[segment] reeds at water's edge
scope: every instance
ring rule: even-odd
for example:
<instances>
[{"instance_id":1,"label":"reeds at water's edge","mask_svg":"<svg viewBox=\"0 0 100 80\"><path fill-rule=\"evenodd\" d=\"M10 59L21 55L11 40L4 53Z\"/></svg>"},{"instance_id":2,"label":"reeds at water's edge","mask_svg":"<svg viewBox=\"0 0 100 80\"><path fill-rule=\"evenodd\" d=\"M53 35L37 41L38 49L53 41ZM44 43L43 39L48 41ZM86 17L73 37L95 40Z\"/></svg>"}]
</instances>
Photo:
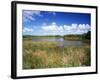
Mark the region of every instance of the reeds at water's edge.
<instances>
[{"instance_id":1,"label":"reeds at water's edge","mask_svg":"<svg viewBox=\"0 0 100 80\"><path fill-rule=\"evenodd\" d=\"M25 41L23 38L23 69L31 69L46 68L53 68L68 67L73 67L86 66L90 66L91 61L90 52L91 54L90 46L88 43L87 45L80 47L76 46L64 47L63 48L59 47L57 42L34 42L31 40L26 39Z\"/></svg>"}]
</instances>

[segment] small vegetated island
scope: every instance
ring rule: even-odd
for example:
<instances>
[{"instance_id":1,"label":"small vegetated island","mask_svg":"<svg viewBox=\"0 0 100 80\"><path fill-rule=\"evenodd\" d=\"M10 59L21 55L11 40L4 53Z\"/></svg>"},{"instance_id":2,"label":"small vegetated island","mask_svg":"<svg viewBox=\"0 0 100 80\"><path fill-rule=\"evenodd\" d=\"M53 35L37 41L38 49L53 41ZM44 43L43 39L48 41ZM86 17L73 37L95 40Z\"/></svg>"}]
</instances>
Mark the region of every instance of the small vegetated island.
<instances>
[{"instance_id":1,"label":"small vegetated island","mask_svg":"<svg viewBox=\"0 0 100 80\"><path fill-rule=\"evenodd\" d=\"M27 35L23 35L23 69L33 69L50 68L54 68L71 67L79 67L90 66L91 60L91 54L90 50L91 51L90 47L91 43L90 44L91 40L91 32L89 31L86 33L78 35L76 34L60 36L61 35L54 35L56 36L52 35L39 36Z\"/></svg>"}]
</instances>

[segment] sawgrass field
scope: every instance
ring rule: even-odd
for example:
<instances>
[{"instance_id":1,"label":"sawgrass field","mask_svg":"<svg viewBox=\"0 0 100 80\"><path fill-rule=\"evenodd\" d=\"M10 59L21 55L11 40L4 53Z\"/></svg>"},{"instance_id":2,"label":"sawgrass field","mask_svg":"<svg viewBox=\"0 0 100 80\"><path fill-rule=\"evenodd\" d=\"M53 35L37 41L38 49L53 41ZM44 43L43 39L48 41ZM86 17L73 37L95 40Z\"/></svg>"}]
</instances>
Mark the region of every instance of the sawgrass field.
<instances>
[{"instance_id":1,"label":"sawgrass field","mask_svg":"<svg viewBox=\"0 0 100 80\"><path fill-rule=\"evenodd\" d=\"M91 54L90 49L90 44L87 43L85 46L78 47L80 46L75 46L63 47L63 48L58 46L59 43L57 42L44 41L40 42L42 41L36 42L32 41L32 39L28 38L23 38L23 57L22 55L23 59L23 69L33 69L48 68L54 68L69 67L73 67L86 66L90 66L91 61L90 52Z\"/></svg>"}]
</instances>

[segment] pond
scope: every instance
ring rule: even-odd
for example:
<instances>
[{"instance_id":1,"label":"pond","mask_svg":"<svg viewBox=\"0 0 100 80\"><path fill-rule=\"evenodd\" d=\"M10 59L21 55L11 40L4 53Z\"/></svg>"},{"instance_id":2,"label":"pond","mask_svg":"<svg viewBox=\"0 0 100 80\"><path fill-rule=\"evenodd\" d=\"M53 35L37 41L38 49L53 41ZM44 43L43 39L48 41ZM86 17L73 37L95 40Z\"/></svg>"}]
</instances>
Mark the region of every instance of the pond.
<instances>
[{"instance_id":1,"label":"pond","mask_svg":"<svg viewBox=\"0 0 100 80\"><path fill-rule=\"evenodd\" d=\"M33 38L33 41L38 42L44 42L42 41L49 42L47 41L52 42L58 42L58 45L61 47L76 46L84 46L86 44L80 40L64 40L64 38Z\"/></svg>"}]
</instances>

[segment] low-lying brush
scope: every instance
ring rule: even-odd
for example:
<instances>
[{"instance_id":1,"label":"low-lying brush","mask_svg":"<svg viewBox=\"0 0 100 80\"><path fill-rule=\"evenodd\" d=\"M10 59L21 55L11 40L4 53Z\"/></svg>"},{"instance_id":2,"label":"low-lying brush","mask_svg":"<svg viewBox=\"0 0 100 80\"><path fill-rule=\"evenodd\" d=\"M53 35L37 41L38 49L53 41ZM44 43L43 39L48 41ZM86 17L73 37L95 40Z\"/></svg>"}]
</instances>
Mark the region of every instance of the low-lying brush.
<instances>
[{"instance_id":1,"label":"low-lying brush","mask_svg":"<svg viewBox=\"0 0 100 80\"><path fill-rule=\"evenodd\" d=\"M31 40L26 40L28 39L24 40L23 41L23 69L30 69L45 68L51 68L66 67L75 67L84 66L88 66L92 65L89 63L91 63L90 54L90 46L88 45L80 47L77 46L76 48L76 46L64 47L63 48L58 46L58 43L56 42L34 42Z\"/></svg>"}]
</instances>

